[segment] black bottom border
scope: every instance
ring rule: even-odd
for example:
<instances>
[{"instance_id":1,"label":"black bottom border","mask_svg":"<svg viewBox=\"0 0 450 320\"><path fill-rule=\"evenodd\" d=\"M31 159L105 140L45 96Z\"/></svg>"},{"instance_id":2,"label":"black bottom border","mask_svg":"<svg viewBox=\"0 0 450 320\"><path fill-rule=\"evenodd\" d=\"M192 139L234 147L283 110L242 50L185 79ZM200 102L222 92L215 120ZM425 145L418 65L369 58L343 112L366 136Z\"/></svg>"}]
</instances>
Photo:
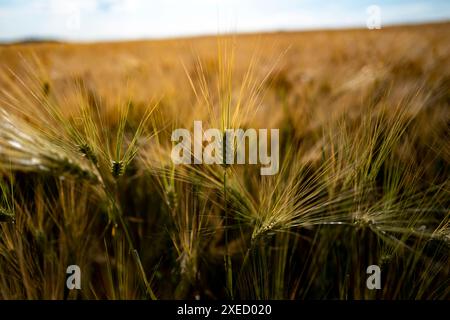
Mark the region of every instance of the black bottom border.
<instances>
[{"instance_id":1,"label":"black bottom border","mask_svg":"<svg viewBox=\"0 0 450 320\"><path fill-rule=\"evenodd\" d=\"M97 317L101 319L112 318L118 318L127 319L137 317L147 319L277 319L301 319L322 318L326 316L353 316L360 319L377 317L381 319L392 316L391 311L395 311L403 318L409 315L416 317L420 315L426 316L444 314L449 311L450 301L281 301L277 300L271 301L170 301L166 300L154 301L46 301L39 300L28 301L0 301L0 309L3 314L20 318L20 315L30 314L34 316L54 316L59 319L63 319L67 317L78 317L79 319Z\"/></svg>"}]
</instances>

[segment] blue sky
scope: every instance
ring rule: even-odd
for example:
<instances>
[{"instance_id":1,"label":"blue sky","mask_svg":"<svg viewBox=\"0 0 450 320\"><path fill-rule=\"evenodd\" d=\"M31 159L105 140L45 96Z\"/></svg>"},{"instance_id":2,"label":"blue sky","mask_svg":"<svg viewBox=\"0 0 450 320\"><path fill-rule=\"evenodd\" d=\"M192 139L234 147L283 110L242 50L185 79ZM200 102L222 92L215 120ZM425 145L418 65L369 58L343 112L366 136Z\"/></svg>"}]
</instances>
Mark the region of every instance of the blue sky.
<instances>
[{"instance_id":1,"label":"blue sky","mask_svg":"<svg viewBox=\"0 0 450 320\"><path fill-rule=\"evenodd\" d=\"M242 32L351 27L365 27L369 15L366 10L371 5L377 5L381 10L381 25L450 20L450 0L413 0L409 1L363 0L356 1L344 0L227 0L0 0L0 41L9 41L34 37L82 41L112 40L148 38L157 38L230 32Z\"/></svg>"}]
</instances>

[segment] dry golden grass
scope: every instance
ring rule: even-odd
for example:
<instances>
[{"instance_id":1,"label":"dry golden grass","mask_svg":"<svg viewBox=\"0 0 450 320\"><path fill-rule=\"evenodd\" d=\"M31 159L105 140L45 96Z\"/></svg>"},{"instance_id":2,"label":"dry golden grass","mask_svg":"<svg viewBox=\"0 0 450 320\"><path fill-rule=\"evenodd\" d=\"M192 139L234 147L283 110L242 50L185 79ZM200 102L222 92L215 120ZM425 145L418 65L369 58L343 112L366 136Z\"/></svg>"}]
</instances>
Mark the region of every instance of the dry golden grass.
<instances>
[{"instance_id":1,"label":"dry golden grass","mask_svg":"<svg viewBox=\"0 0 450 320\"><path fill-rule=\"evenodd\" d=\"M116 43L71 44L65 43L16 44L0 46L0 187L0 298L54 299L69 298L95 299L234 298L271 299L333 298L346 299L448 299L450 295L449 269L450 149L450 23L376 29L282 33ZM280 172L272 177L261 177L255 166L174 166L170 159L170 132L175 128L192 128L193 120L202 120L211 127L280 128ZM65 267L77 263L82 269L82 291L65 291ZM373 263L382 266L383 290L367 290L365 268Z\"/></svg>"}]
</instances>

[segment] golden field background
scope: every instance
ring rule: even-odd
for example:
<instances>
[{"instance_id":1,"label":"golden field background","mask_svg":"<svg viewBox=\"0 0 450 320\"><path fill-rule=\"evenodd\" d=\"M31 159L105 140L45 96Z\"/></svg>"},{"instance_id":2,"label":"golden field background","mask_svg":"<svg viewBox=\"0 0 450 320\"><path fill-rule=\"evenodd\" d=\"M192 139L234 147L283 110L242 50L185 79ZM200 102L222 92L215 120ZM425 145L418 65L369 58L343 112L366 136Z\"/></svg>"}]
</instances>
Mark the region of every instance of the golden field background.
<instances>
[{"instance_id":1,"label":"golden field background","mask_svg":"<svg viewBox=\"0 0 450 320\"><path fill-rule=\"evenodd\" d=\"M355 96L361 97L374 84L388 86L387 81L395 85L391 97L397 100L408 86L421 86L417 82L419 76L424 83L429 79L445 81L448 74L449 24L438 24L404 27L393 27L381 30L313 31L309 32L244 35L236 36L223 45L236 56L233 67L235 87L238 88L254 57L259 61L253 76L263 79L272 68L275 85L288 86L288 104L296 106L292 116L298 113L299 105L304 111L318 113L310 116L318 121L324 116L328 117L330 113L339 113L357 103ZM42 81L52 83L52 94L70 104L74 85L81 81L86 88L99 97L106 106L114 105L120 99L127 99L131 96L136 104L144 104L156 97L178 112L186 113L193 109L193 93L182 64L194 78L199 60L207 77L214 77L218 67L218 41L218 37L199 37L201 38L110 43L76 44L54 43L6 45L0 47L0 67L4 70L9 67L20 76L30 74L23 60L31 65L30 56L34 55L42 65L42 70L36 70ZM274 90L268 90L266 105L273 101ZM263 116L268 108L263 106ZM429 90L423 90L425 95L429 94Z\"/></svg>"},{"instance_id":2,"label":"golden field background","mask_svg":"<svg viewBox=\"0 0 450 320\"><path fill-rule=\"evenodd\" d=\"M0 126L0 165L3 173L3 213L15 219L2 219L0 239L0 298L38 298L127 299L156 298L345 299L448 299L450 295L449 271L450 53L450 23L392 27L377 30L346 30L279 33L128 42L80 44L62 43L31 43L0 46L0 103L15 128ZM273 177L260 177L253 166L173 167L170 161L170 132L175 128L192 128L193 120L202 120L212 127L280 128L281 173ZM65 268L75 262L84 270L82 291L65 292ZM369 291L365 286L365 268L372 263L383 266L383 290ZM136 154L125 161L116 160L113 150L116 146L126 154L131 145ZM94 182L77 173L91 171ZM36 137L36 144L16 132ZM124 167L114 173L114 161Z\"/></svg>"}]
</instances>

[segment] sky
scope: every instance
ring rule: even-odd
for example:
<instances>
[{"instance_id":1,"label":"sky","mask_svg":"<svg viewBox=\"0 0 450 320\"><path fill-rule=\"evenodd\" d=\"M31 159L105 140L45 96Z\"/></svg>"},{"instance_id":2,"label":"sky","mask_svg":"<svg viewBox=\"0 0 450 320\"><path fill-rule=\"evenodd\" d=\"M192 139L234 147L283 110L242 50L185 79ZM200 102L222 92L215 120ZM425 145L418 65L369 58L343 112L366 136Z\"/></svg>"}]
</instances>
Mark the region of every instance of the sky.
<instances>
[{"instance_id":1,"label":"sky","mask_svg":"<svg viewBox=\"0 0 450 320\"><path fill-rule=\"evenodd\" d=\"M377 26L381 27L392 24L413 23L450 20L450 0L395 0L391 1L383 0L208 0L0 0L0 41L14 41L35 38L81 41L122 40L130 39L161 38L223 33L294 30L357 27Z\"/></svg>"}]
</instances>

